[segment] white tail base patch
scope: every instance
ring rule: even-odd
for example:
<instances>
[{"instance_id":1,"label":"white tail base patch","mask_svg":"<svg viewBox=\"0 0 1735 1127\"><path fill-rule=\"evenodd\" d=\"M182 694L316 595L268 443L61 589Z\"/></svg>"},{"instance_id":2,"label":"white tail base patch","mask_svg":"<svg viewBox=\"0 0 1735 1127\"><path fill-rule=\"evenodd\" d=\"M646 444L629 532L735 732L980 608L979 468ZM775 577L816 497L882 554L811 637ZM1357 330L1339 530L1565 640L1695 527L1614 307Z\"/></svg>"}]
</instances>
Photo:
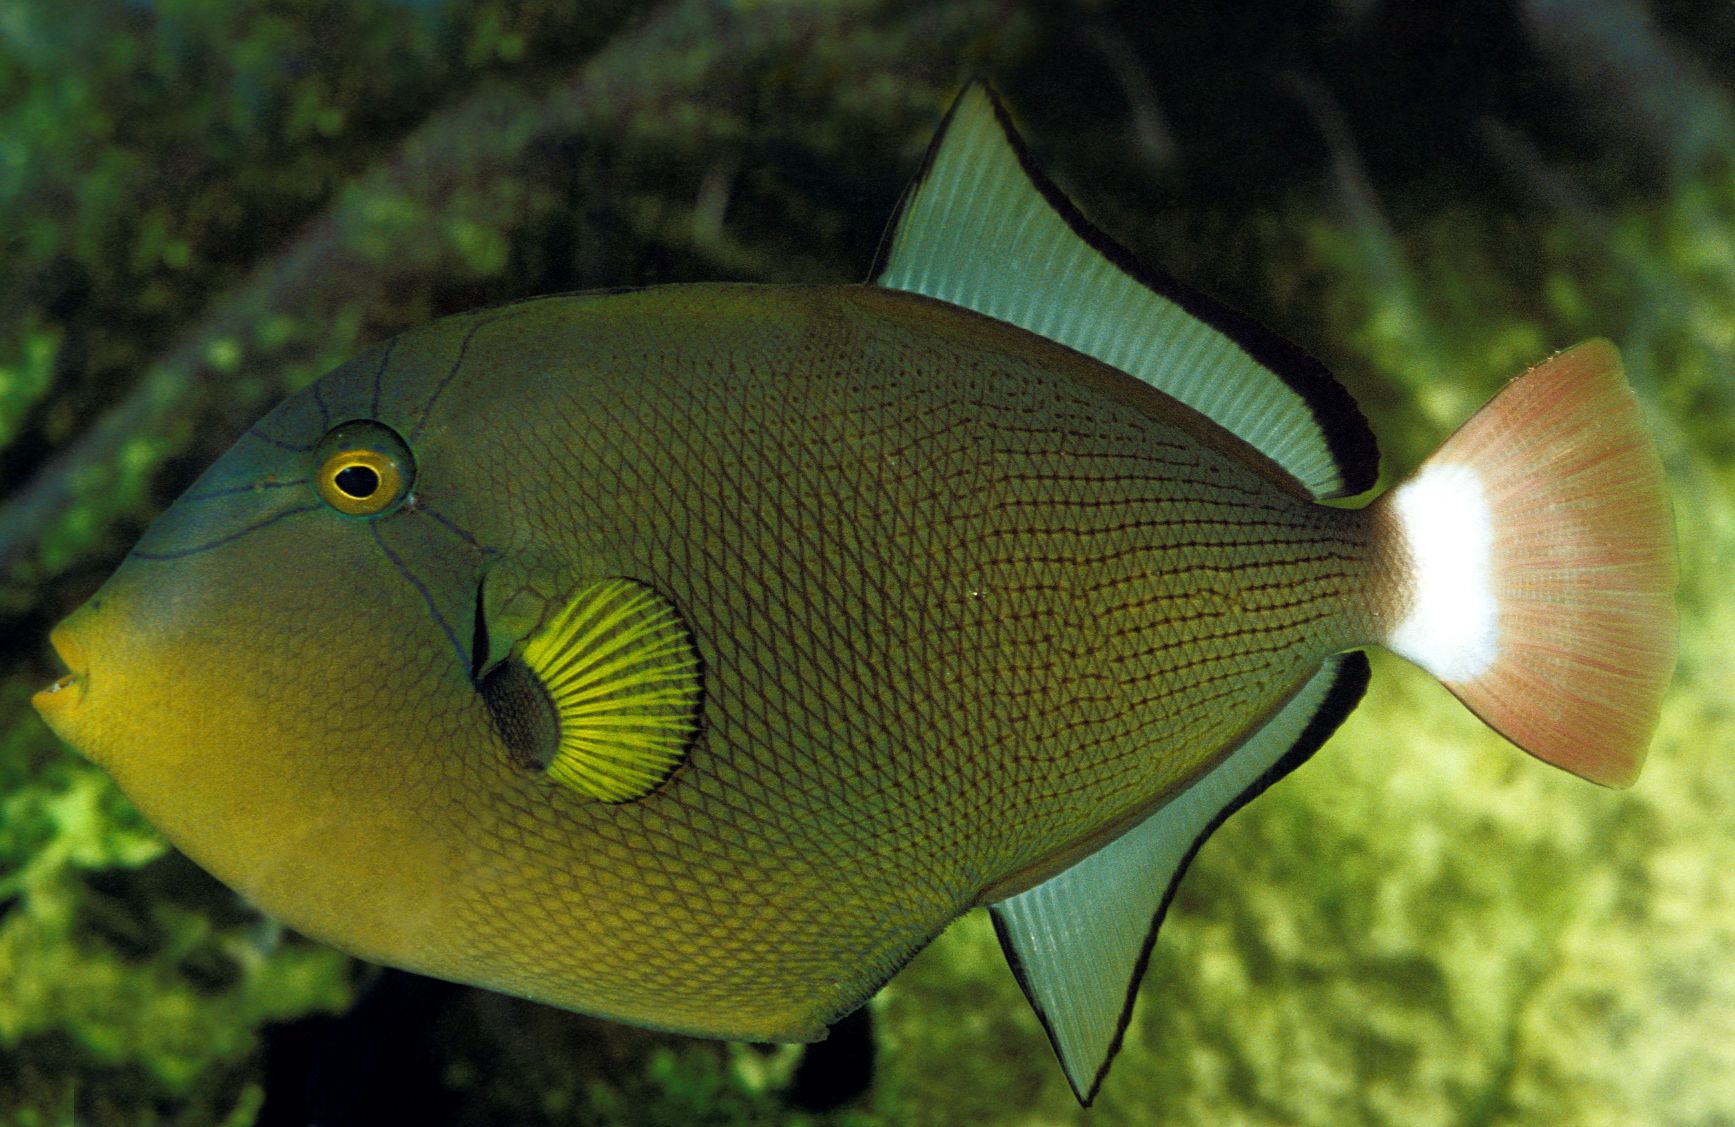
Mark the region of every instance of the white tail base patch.
<instances>
[{"instance_id":1,"label":"white tail base patch","mask_svg":"<svg viewBox=\"0 0 1735 1127\"><path fill-rule=\"evenodd\" d=\"M1487 671L1498 654L1498 608L1493 585L1493 525L1482 479L1471 467L1459 464L1429 465L1395 492L1393 502L1410 552L1412 589L1410 612L1389 637L1388 647L1446 682L1471 680Z\"/></svg>"}]
</instances>

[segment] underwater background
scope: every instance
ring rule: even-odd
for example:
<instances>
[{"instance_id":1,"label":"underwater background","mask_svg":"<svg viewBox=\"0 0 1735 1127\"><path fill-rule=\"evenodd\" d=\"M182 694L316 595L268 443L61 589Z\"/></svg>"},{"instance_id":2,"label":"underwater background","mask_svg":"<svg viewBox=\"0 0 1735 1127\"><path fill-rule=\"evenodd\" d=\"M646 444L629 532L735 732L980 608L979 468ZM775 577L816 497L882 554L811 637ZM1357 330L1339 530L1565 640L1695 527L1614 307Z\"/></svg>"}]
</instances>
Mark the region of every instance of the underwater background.
<instances>
[{"instance_id":1,"label":"underwater background","mask_svg":"<svg viewBox=\"0 0 1735 1127\"><path fill-rule=\"evenodd\" d=\"M1167 5L1126 0L418 2L378 0L0 0L0 1124L839 1124L1735 1124L1735 6L1724 0L1355 0ZM1673 484L1683 558L1681 662L1645 772L1631 791L1606 791L1518 756L1425 675L1381 653L1367 700L1315 758L1213 836L1180 886L1116 1064L1091 1111L1079 1110L981 912L962 919L819 1049L753 1047L654 1034L361 964L277 927L166 846L100 772L57 743L29 708L29 695L57 676L47 629L94 590L152 518L268 405L372 342L446 313L550 291L693 280L856 282L949 99L972 74L995 81L1045 168L1111 234L1187 282L1236 304L1325 360L1370 415L1390 480L1406 471L1513 373L1582 337L1609 336L1622 347Z\"/></svg>"}]
</instances>

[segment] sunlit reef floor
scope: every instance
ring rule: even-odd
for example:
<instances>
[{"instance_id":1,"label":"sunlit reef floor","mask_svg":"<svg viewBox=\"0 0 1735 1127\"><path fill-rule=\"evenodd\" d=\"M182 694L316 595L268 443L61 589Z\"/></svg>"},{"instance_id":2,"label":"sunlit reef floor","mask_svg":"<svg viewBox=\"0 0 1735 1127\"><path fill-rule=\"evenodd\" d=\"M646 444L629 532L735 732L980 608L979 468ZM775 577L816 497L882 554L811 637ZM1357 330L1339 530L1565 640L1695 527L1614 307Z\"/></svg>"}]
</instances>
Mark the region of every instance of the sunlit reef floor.
<instances>
[{"instance_id":1,"label":"sunlit reef floor","mask_svg":"<svg viewBox=\"0 0 1735 1127\"><path fill-rule=\"evenodd\" d=\"M1735 124L1727 5L1673 5L1666 25L1629 3L1534 1L1460 27L1356 3L1313 25L1248 4L1244 21L1151 23L1138 3L787 4L552 5L360 3L300 16L298 4L76 1L67 12L0 11L0 223L8 264L0 312L0 1124L377 1122L382 1108L423 1123L1218 1124L1735 1124L1735 599ZM697 278L834 281L862 276L879 225L962 74L999 79L1044 158L1100 220L1141 252L1248 308L1325 358L1363 402L1398 474L1523 365L1587 335L1621 344L1674 483L1683 559L1681 667L1643 778L1630 792L1606 792L1533 763L1489 733L1426 676L1379 654L1368 699L1317 757L1217 833L1180 888L1118 1061L1091 1112L1078 1110L981 914L957 923L887 988L818 1067L799 1050L713 1044L635 1031L463 988L377 973L271 925L163 845L100 774L58 746L29 711L28 694L55 674L42 637L99 582L144 524L265 405L368 341L455 308L559 289Z\"/></svg>"}]
</instances>

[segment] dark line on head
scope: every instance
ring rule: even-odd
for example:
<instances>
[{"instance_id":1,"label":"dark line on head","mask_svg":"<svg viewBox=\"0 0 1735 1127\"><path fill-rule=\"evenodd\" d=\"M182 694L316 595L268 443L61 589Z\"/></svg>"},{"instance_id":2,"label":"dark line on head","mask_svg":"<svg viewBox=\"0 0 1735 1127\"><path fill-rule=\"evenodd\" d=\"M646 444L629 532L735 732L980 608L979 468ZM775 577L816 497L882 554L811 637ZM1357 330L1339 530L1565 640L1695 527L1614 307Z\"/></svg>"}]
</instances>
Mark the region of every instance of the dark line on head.
<instances>
[{"instance_id":1,"label":"dark line on head","mask_svg":"<svg viewBox=\"0 0 1735 1127\"><path fill-rule=\"evenodd\" d=\"M382 356L373 376L370 414L371 418L378 419L380 412L380 406L383 376L389 364L399 338L394 337L386 342Z\"/></svg>"},{"instance_id":2,"label":"dark line on head","mask_svg":"<svg viewBox=\"0 0 1735 1127\"><path fill-rule=\"evenodd\" d=\"M203 493L188 493L179 498L177 503L200 502L238 495L259 492L267 490L304 486L308 483L306 478L284 481L263 481L219 489Z\"/></svg>"},{"instance_id":3,"label":"dark line on head","mask_svg":"<svg viewBox=\"0 0 1735 1127\"><path fill-rule=\"evenodd\" d=\"M444 528L486 557L495 557L502 554L499 550L485 545L465 529L430 506L421 505L417 511L433 518L437 524Z\"/></svg>"},{"instance_id":4,"label":"dark line on head","mask_svg":"<svg viewBox=\"0 0 1735 1127\"><path fill-rule=\"evenodd\" d=\"M481 319L468 330L460 343L457 355L448 371L435 387L424 404L414 427L406 439L413 442L431 416L436 403L464 365L470 345L481 329L498 322L515 318L514 309L519 315L529 310L522 308L529 302L511 306L491 316Z\"/></svg>"},{"instance_id":5,"label":"dark line on head","mask_svg":"<svg viewBox=\"0 0 1735 1127\"><path fill-rule=\"evenodd\" d=\"M460 343L457 354L449 370L432 391L425 403L413 429L407 438L413 441L427 421L437 401L462 367L472 340L482 327L493 322L496 318L481 319L467 331Z\"/></svg>"},{"instance_id":6,"label":"dark line on head","mask_svg":"<svg viewBox=\"0 0 1735 1127\"><path fill-rule=\"evenodd\" d=\"M420 581L397 554L385 542L378 522L370 522L370 530L377 545L403 578L418 591L434 620L449 641L461 666L468 669L471 659L440 611L430 591L424 583Z\"/></svg>"},{"instance_id":7,"label":"dark line on head","mask_svg":"<svg viewBox=\"0 0 1735 1127\"><path fill-rule=\"evenodd\" d=\"M288 517L312 511L321 507L316 503L283 510L234 532L197 546L165 552L147 552L136 549L129 555L133 558L156 561L182 559L233 542L248 534L273 524Z\"/></svg>"},{"instance_id":8,"label":"dark line on head","mask_svg":"<svg viewBox=\"0 0 1735 1127\"><path fill-rule=\"evenodd\" d=\"M306 453L311 451L317 443L299 444L291 444L272 437L255 427L243 432L242 437L256 439L284 451L295 453Z\"/></svg>"},{"instance_id":9,"label":"dark line on head","mask_svg":"<svg viewBox=\"0 0 1735 1127\"><path fill-rule=\"evenodd\" d=\"M330 412L321 387L322 379L316 379L310 386L310 390L315 402L319 409L322 421L322 429L329 430L331 422Z\"/></svg>"}]
</instances>

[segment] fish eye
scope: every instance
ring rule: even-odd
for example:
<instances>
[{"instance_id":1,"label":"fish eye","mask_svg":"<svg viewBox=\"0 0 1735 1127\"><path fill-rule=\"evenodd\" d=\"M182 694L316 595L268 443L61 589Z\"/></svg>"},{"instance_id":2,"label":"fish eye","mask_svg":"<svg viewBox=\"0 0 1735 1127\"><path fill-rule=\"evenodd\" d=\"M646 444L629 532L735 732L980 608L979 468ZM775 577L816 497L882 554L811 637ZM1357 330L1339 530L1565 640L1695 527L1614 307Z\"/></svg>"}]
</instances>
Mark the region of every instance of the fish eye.
<instances>
[{"instance_id":1,"label":"fish eye","mask_svg":"<svg viewBox=\"0 0 1735 1127\"><path fill-rule=\"evenodd\" d=\"M314 482L321 499L342 514L354 517L374 517L392 510L407 496L414 478L414 463L406 444L391 428L370 420L354 420L332 428L316 448Z\"/></svg>"}]
</instances>

